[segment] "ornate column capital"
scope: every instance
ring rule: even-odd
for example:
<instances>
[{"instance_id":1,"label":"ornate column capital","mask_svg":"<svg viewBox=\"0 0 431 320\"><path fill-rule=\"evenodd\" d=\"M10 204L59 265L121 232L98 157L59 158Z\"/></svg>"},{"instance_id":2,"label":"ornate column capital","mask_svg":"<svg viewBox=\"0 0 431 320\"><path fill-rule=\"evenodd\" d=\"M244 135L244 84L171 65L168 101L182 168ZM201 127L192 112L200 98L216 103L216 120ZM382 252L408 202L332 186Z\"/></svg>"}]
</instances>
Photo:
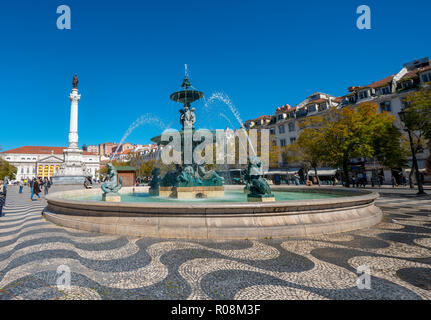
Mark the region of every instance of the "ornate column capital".
<instances>
[{"instance_id":1,"label":"ornate column capital","mask_svg":"<svg viewBox=\"0 0 431 320\"><path fill-rule=\"evenodd\" d=\"M81 97L81 96L82 95L78 94L78 90L75 88L74 88L69 96L69 100L72 102L79 102L79 101Z\"/></svg>"}]
</instances>

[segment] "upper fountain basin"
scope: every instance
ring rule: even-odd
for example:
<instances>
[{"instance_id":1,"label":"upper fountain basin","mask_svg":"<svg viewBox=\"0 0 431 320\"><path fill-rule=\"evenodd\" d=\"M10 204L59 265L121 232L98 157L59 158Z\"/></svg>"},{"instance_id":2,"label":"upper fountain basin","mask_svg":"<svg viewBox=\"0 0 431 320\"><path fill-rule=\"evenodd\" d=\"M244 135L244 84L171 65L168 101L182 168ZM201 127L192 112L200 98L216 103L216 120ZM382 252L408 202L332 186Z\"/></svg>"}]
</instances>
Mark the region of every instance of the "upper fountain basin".
<instances>
[{"instance_id":1,"label":"upper fountain basin","mask_svg":"<svg viewBox=\"0 0 431 320\"><path fill-rule=\"evenodd\" d=\"M174 101L179 102L184 104L187 103L191 103L202 98L204 96L203 92L196 90L183 90L174 93L170 95L170 99Z\"/></svg>"}]
</instances>

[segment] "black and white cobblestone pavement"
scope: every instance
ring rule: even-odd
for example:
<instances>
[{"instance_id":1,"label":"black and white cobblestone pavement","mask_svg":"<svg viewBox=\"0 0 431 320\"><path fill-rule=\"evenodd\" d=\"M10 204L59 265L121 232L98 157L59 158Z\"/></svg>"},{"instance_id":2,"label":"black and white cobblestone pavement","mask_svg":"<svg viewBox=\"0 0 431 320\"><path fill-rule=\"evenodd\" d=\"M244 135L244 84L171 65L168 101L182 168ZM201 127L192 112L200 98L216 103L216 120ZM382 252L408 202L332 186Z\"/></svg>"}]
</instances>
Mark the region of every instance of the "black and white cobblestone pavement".
<instances>
[{"instance_id":1,"label":"black and white cobblestone pavement","mask_svg":"<svg viewBox=\"0 0 431 320\"><path fill-rule=\"evenodd\" d=\"M44 200L30 202L28 188L20 195L16 187L10 186L3 212L6 216L0 217L0 300L6 299L431 299L431 196L417 198L411 191L383 190L377 204L385 211L383 221L373 228L341 234L303 238L292 238L281 240L269 239L261 241L231 241L217 242L131 238L90 233L61 227L46 221L41 214L46 204ZM371 289L357 289L358 266L367 266L371 273ZM56 272L65 266L71 270L71 286L67 288L57 287L57 280L65 274Z\"/></svg>"}]
</instances>

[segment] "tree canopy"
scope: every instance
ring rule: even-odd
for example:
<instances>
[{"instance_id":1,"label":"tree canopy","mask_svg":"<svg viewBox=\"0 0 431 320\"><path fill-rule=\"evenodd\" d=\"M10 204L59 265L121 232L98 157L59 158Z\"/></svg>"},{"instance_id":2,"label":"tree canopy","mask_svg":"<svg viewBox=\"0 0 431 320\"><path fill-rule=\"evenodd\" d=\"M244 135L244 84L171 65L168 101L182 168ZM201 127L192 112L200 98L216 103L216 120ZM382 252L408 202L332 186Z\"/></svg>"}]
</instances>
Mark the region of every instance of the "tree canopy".
<instances>
[{"instance_id":1,"label":"tree canopy","mask_svg":"<svg viewBox=\"0 0 431 320\"><path fill-rule=\"evenodd\" d=\"M384 165L393 166L403 163L403 154L400 143L401 132L394 124L395 117L386 112L378 113L378 107L375 103L367 102L355 107L347 107L340 109L332 109L323 115L313 116L306 119L299 125L302 129L298 138L291 148L298 153L300 158L309 163L311 167L317 167L321 162L333 167L343 167L344 182L349 187L348 166L351 159L362 157L370 158L375 157Z\"/></svg>"},{"instance_id":2,"label":"tree canopy","mask_svg":"<svg viewBox=\"0 0 431 320\"><path fill-rule=\"evenodd\" d=\"M2 181L5 177L9 177L10 180L15 179L15 176L17 172L17 168L9 163L8 161L1 159L0 160L0 178Z\"/></svg>"}]
</instances>

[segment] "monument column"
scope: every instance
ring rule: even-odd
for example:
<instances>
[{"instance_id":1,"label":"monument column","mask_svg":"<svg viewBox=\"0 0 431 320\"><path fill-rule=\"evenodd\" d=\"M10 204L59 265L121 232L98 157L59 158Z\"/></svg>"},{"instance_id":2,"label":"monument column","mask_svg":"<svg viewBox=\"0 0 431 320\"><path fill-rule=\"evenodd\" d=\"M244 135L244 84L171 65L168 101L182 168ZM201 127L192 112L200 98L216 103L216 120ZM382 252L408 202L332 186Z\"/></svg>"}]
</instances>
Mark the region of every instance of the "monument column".
<instances>
[{"instance_id":1,"label":"monument column","mask_svg":"<svg viewBox=\"0 0 431 320\"><path fill-rule=\"evenodd\" d=\"M80 99L81 95L78 94L78 90L77 87L78 83L78 79L76 75L75 74L73 81L73 88L71 93L69 96L70 102L71 102L70 121L69 140L69 144L68 148L71 149L77 149L78 147L78 103Z\"/></svg>"},{"instance_id":2,"label":"monument column","mask_svg":"<svg viewBox=\"0 0 431 320\"><path fill-rule=\"evenodd\" d=\"M52 178L53 184L80 184L84 183L86 176L86 168L84 163L82 154L83 152L78 146L78 103L81 97L78 93L78 79L75 74L72 81L73 87L69 97L71 103L70 116L69 143L68 148L63 150L64 158L64 162L61 166L60 170L58 170Z\"/></svg>"},{"instance_id":3,"label":"monument column","mask_svg":"<svg viewBox=\"0 0 431 320\"><path fill-rule=\"evenodd\" d=\"M69 149L73 149L78 148L78 103L80 99L81 95L78 94L78 89L73 87L72 92L69 96L69 98L71 102L70 121L69 140Z\"/></svg>"}]
</instances>

